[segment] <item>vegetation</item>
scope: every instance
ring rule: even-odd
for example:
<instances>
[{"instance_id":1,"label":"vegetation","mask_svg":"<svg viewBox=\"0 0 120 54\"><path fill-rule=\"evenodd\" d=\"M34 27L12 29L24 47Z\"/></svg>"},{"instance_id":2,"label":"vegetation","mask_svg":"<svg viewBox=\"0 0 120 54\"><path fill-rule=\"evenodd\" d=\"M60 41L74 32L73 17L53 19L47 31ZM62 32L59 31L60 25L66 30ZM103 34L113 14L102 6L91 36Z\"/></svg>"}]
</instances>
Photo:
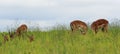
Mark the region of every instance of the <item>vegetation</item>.
<instances>
[{"instance_id":1,"label":"vegetation","mask_svg":"<svg viewBox=\"0 0 120 54\"><path fill-rule=\"evenodd\" d=\"M22 35L22 38L17 37L11 40L10 38L8 39L10 40L4 43L4 39L2 35L3 34L7 35L8 37L8 32L1 32L0 35L0 54L120 54L120 26L114 25L109 27L109 29L107 33L105 33L101 32L101 31L96 34L92 34L94 33L90 30L90 27L86 35L81 35L79 31L78 31L74 33L72 33L70 29L65 26L57 25L59 26L53 27L54 28L48 31L42 31L39 29L38 28L34 30L30 31L29 30L26 34ZM30 42L28 36L29 36L32 35L34 36L34 41Z\"/></svg>"}]
</instances>

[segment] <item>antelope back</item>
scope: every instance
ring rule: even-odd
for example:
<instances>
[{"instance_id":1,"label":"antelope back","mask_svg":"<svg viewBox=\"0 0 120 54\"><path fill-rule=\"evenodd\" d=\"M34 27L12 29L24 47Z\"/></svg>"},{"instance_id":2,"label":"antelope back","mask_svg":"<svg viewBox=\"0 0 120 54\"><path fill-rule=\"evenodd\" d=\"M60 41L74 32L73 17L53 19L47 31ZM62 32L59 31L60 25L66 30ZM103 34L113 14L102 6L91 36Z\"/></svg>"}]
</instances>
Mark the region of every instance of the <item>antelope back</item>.
<instances>
[{"instance_id":1,"label":"antelope back","mask_svg":"<svg viewBox=\"0 0 120 54\"><path fill-rule=\"evenodd\" d=\"M102 28L106 28L107 30L108 24L109 22L105 19L99 19L95 21L91 24L91 28L92 30L97 32L98 29Z\"/></svg>"},{"instance_id":2,"label":"antelope back","mask_svg":"<svg viewBox=\"0 0 120 54\"><path fill-rule=\"evenodd\" d=\"M22 24L21 26L17 28L16 32L17 34L21 34L21 32L27 32L28 27L26 26L28 25Z\"/></svg>"}]
</instances>

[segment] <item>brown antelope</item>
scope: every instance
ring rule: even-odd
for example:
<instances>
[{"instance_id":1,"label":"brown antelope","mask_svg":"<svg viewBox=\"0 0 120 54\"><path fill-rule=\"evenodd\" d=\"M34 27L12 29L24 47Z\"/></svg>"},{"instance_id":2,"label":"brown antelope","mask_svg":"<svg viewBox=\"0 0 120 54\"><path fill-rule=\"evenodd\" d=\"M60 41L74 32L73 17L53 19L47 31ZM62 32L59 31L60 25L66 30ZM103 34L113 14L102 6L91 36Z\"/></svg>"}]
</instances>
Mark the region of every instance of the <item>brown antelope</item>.
<instances>
[{"instance_id":1,"label":"brown antelope","mask_svg":"<svg viewBox=\"0 0 120 54\"><path fill-rule=\"evenodd\" d=\"M91 24L91 29L93 30L95 34L98 32L98 29L101 29L103 33L104 32L107 32L108 28L108 26L109 22L105 19L99 19L95 21Z\"/></svg>"},{"instance_id":2,"label":"brown antelope","mask_svg":"<svg viewBox=\"0 0 120 54\"><path fill-rule=\"evenodd\" d=\"M19 27L18 27L15 33L18 35L20 35L25 32L27 32L28 27L27 26L26 24L23 24Z\"/></svg>"},{"instance_id":3,"label":"brown antelope","mask_svg":"<svg viewBox=\"0 0 120 54\"><path fill-rule=\"evenodd\" d=\"M81 34L85 35L88 29L87 24L86 23L79 20L75 20L71 22L70 25L72 32L77 31L75 30L80 30L81 32Z\"/></svg>"},{"instance_id":4,"label":"brown antelope","mask_svg":"<svg viewBox=\"0 0 120 54\"><path fill-rule=\"evenodd\" d=\"M7 41L9 41L8 35L7 37L5 34L4 39L4 43Z\"/></svg>"},{"instance_id":5,"label":"brown antelope","mask_svg":"<svg viewBox=\"0 0 120 54\"><path fill-rule=\"evenodd\" d=\"M3 41L4 44L6 41L9 41L9 37L7 35L3 34L2 34L4 40Z\"/></svg>"},{"instance_id":6,"label":"brown antelope","mask_svg":"<svg viewBox=\"0 0 120 54\"><path fill-rule=\"evenodd\" d=\"M32 35L33 36L29 36L29 40L30 42L34 41L34 36Z\"/></svg>"},{"instance_id":7,"label":"brown antelope","mask_svg":"<svg viewBox=\"0 0 120 54\"><path fill-rule=\"evenodd\" d=\"M9 36L11 40L15 37L15 32L13 33L12 34L9 30Z\"/></svg>"}]
</instances>

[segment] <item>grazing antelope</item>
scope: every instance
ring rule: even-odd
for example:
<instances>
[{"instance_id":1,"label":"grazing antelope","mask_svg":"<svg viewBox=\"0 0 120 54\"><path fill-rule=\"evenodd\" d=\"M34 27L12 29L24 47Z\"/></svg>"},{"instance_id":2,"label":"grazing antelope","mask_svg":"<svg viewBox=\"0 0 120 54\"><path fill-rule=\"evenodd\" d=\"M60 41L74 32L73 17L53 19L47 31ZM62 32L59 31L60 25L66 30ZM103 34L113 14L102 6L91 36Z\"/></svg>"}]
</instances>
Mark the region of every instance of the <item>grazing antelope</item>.
<instances>
[{"instance_id":1,"label":"grazing antelope","mask_svg":"<svg viewBox=\"0 0 120 54\"><path fill-rule=\"evenodd\" d=\"M29 36L29 40L30 42L34 41L34 36L32 35L33 36Z\"/></svg>"},{"instance_id":2,"label":"grazing antelope","mask_svg":"<svg viewBox=\"0 0 120 54\"><path fill-rule=\"evenodd\" d=\"M93 30L95 34L98 32L98 29L101 29L103 33L104 32L107 32L108 28L108 26L109 22L105 19L99 19L95 21L91 24L91 29Z\"/></svg>"},{"instance_id":3,"label":"grazing antelope","mask_svg":"<svg viewBox=\"0 0 120 54\"><path fill-rule=\"evenodd\" d=\"M9 40L8 36L5 35L4 38L4 43Z\"/></svg>"},{"instance_id":4,"label":"grazing antelope","mask_svg":"<svg viewBox=\"0 0 120 54\"><path fill-rule=\"evenodd\" d=\"M9 41L9 37L7 35L3 34L2 35L4 40L3 43L6 43L4 42Z\"/></svg>"},{"instance_id":5,"label":"grazing antelope","mask_svg":"<svg viewBox=\"0 0 120 54\"><path fill-rule=\"evenodd\" d=\"M15 37L15 32L10 32L9 30L9 36L11 40Z\"/></svg>"},{"instance_id":6,"label":"grazing antelope","mask_svg":"<svg viewBox=\"0 0 120 54\"><path fill-rule=\"evenodd\" d=\"M26 26L28 25L22 24L21 26L17 28L16 33L17 35L21 35L22 33L27 32L28 27Z\"/></svg>"},{"instance_id":7,"label":"grazing antelope","mask_svg":"<svg viewBox=\"0 0 120 54\"><path fill-rule=\"evenodd\" d=\"M88 29L88 28L85 22L83 22L79 20L75 20L71 22L70 25L72 32L77 31L75 30L80 30L81 32L81 34L85 35Z\"/></svg>"}]
</instances>

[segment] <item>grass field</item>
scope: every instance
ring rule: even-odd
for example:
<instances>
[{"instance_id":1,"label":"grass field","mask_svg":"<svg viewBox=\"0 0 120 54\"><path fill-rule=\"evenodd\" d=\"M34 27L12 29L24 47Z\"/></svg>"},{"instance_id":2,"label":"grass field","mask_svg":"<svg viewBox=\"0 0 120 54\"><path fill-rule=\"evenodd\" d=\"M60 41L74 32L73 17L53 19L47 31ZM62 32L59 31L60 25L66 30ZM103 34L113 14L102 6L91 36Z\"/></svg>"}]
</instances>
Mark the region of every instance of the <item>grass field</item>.
<instances>
[{"instance_id":1,"label":"grass field","mask_svg":"<svg viewBox=\"0 0 120 54\"><path fill-rule=\"evenodd\" d=\"M70 29L66 28L68 27L62 26L55 26L57 27L52 27L54 28L48 31L41 31L37 29L28 32L27 35L23 35L24 37L20 39L19 38L15 38L12 40L10 40L5 43L3 43L4 39L3 41L3 37L4 36L0 35L0 54L120 54L120 27L118 26L111 26L109 27L109 31L107 33L99 32L97 33L99 34L94 35L92 31L89 29L86 35L81 35L79 32L73 33L70 32ZM34 36L34 40L33 42L29 42L29 39L27 37L31 35L32 33ZM4 32L4 34L9 34L6 32ZM0 33L3 34L3 32Z\"/></svg>"}]
</instances>

